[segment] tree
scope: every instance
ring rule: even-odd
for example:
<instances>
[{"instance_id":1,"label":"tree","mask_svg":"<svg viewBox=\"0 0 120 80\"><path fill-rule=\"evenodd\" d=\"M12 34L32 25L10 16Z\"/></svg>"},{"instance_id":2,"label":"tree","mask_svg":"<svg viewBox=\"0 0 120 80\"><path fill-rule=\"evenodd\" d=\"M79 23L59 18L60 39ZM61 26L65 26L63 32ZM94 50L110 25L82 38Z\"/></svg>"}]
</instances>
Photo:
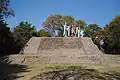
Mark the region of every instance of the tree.
<instances>
[{"instance_id":1,"label":"tree","mask_svg":"<svg viewBox=\"0 0 120 80\"><path fill-rule=\"evenodd\" d=\"M15 16L14 13L14 11L9 7L10 5L10 0L0 0L0 20L4 20L4 18L8 18L10 16Z\"/></svg>"},{"instance_id":2,"label":"tree","mask_svg":"<svg viewBox=\"0 0 120 80\"><path fill-rule=\"evenodd\" d=\"M44 21L42 25L44 29L45 29L50 33L52 34L50 35L54 35L54 31L58 20L56 16L55 15L52 15L48 16L48 17L45 22Z\"/></svg>"},{"instance_id":3,"label":"tree","mask_svg":"<svg viewBox=\"0 0 120 80\"><path fill-rule=\"evenodd\" d=\"M109 31L109 35L106 35L106 40L105 40L107 45L105 46L107 47L106 50L110 51L108 52L116 53L120 53L120 44L119 46L120 42L120 16L116 16L109 24L107 28L104 29L105 32L106 30ZM111 50L112 50L112 51L111 52Z\"/></svg>"},{"instance_id":4,"label":"tree","mask_svg":"<svg viewBox=\"0 0 120 80\"><path fill-rule=\"evenodd\" d=\"M70 26L75 24L75 18L72 16L63 16L63 18L62 18L65 23L66 21L67 25L71 25Z\"/></svg>"},{"instance_id":5,"label":"tree","mask_svg":"<svg viewBox=\"0 0 120 80\"><path fill-rule=\"evenodd\" d=\"M12 53L13 48L12 50L13 47L13 43L14 43L12 35L10 31L10 28L6 26L8 25L2 21L0 21L0 54L2 54L3 55ZM11 45L11 46L10 47L10 45Z\"/></svg>"},{"instance_id":6,"label":"tree","mask_svg":"<svg viewBox=\"0 0 120 80\"><path fill-rule=\"evenodd\" d=\"M43 37L49 37L50 36L48 32L47 33L44 29L40 29L42 30L38 31L38 36Z\"/></svg>"},{"instance_id":7,"label":"tree","mask_svg":"<svg viewBox=\"0 0 120 80\"><path fill-rule=\"evenodd\" d=\"M33 35L34 34L36 33L37 35L37 32L35 26L34 26L28 22L27 21L25 22L23 21L19 23L19 25L14 28L14 30L13 34L15 43L17 47L17 50L15 50L19 52L28 41Z\"/></svg>"},{"instance_id":8,"label":"tree","mask_svg":"<svg viewBox=\"0 0 120 80\"><path fill-rule=\"evenodd\" d=\"M11 52L13 40L12 33L11 35L10 29L11 28L7 27L7 23L5 22L5 18L8 18L10 16L14 16L14 12L13 11L9 6L10 0L0 0L0 54L7 54ZM11 45L11 47L8 46Z\"/></svg>"},{"instance_id":9,"label":"tree","mask_svg":"<svg viewBox=\"0 0 120 80\"><path fill-rule=\"evenodd\" d=\"M84 29L86 25L87 25L85 21L81 20L76 20L76 26L81 27L81 29Z\"/></svg>"},{"instance_id":10,"label":"tree","mask_svg":"<svg viewBox=\"0 0 120 80\"><path fill-rule=\"evenodd\" d=\"M94 43L99 47L100 47L100 42L102 39L102 35L103 33L102 28L101 28L96 24L90 24L85 28L85 32L84 33L86 37L91 37Z\"/></svg>"},{"instance_id":11,"label":"tree","mask_svg":"<svg viewBox=\"0 0 120 80\"><path fill-rule=\"evenodd\" d=\"M89 24L85 29L85 35L86 37L90 37L94 38L98 36L99 32L103 29L97 26L99 25L95 24Z\"/></svg>"},{"instance_id":12,"label":"tree","mask_svg":"<svg viewBox=\"0 0 120 80\"><path fill-rule=\"evenodd\" d=\"M44 21L42 25L45 30L47 30L50 34L50 35L54 36L55 32L55 30L59 30L62 34L63 32L63 26L65 23L66 21L67 25L72 25L76 22L75 21L74 17L70 16L63 16L59 14L54 14L56 15L52 15L48 16L48 17L45 21L45 23Z\"/></svg>"},{"instance_id":13,"label":"tree","mask_svg":"<svg viewBox=\"0 0 120 80\"><path fill-rule=\"evenodd\" d=\"M113 40L111 36L111 33L109 29L109 25L107 24L104 28L102 36L101 34L102 38L104 41L103 50L104 48L105 53L113 52L113 45L112 47L113 43Z\"/></svg>"},{"instance_id":14,"label":"tree","mask_svg":"<svg viewBox=\"0 0 120 80\"><path fill-rule=\"evenodd\" d=\"M14 32L18 33L22 36L27 40L31 38L33 33L36 32L37 32L35 26L34 26L28 22L27 21L25 22L23 21L19 23L19 25L14 28Z\"/></svg>"}]
</instances>

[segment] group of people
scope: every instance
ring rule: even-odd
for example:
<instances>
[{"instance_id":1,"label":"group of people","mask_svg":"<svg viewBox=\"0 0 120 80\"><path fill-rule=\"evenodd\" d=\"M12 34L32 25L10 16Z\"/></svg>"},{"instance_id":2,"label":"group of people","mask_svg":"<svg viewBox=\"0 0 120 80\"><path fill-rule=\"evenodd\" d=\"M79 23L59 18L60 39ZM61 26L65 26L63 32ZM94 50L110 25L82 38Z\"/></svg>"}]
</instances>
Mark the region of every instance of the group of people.
<instances>
[{"instance_id":1,"label":"group of people","mask_svg":"<svg viewBox=\"0 0 120 80\"><path fill-rule=\"evenodd\" d=\"M79 28L81 27L77 27L73 25L71 26L67 26L65 22L63 35L65 37L72 37L70 36L75 37L83 37L84 33L83 35L84 31Z\"/></svg>"}]
</instances>

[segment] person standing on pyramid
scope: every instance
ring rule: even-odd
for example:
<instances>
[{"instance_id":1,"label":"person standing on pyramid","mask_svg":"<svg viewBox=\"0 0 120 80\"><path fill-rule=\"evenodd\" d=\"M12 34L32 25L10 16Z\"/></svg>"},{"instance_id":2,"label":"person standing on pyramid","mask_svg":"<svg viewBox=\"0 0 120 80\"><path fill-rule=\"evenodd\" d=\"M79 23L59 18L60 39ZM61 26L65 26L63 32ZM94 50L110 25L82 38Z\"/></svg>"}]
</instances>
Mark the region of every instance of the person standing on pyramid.
<instances>
[{"instance_id":1,"label":"person standing on pyramid","mask_svg":"<svg viewBox=\"0 0 120 80\"><path fill-rule=\"evenodd\" d=\"M71 26L67 25L67 36L70 37L70 32Z\"/></svg>"},{"instance_id":2,"label":"person standing on pyramid","mask_svg":"<svg viewBox=\"0 0 120 80\"><path fill-rule=\"evenodd\" d=\"M75 32L76 26L72 25L72 36L75 36L76 33Z\"/></svg>"},{"instance_id":3,"label":"person standing on pyramid","mask_svg":"<svg viewBox=\"0 0 120 80\"><path fill-rule=\"evenodd\" d=\"M63 35L65 37L67 37L67 26L65 21L65 25L62 26L64 26L64 30Z\"/></svg>"}]
</instances>

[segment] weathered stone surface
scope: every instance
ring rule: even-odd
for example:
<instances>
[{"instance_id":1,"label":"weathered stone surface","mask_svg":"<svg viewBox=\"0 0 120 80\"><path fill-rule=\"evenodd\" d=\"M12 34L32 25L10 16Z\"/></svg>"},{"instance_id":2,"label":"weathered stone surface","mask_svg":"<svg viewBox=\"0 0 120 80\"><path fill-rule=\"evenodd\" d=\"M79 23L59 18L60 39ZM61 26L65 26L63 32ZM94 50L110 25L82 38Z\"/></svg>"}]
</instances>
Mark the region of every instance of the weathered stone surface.
<instances>
[{"instance_id":1,"label":"weathered stone surface","mask_svg":"<svg viewBox=\"0 0 120 80\"><path fill-rule=\"evenodd\" d=\"M31 54L29 53L36 54L38 49L38 48L41 38L36 37L32 37L29 41L25 46L23 49L23 51L21 51L22 53Z\"/></svg>"},{"instance_id":2,"label":"weathered stone surface","mask_svg":"<svg viewBox=\"0 0 120 80\"><path fill-rule=\"evenodd\" d=\"M115 63L120 63L120 59L119 57L111 56L104 54L100 51L99 50L95 44L93 43L91 39L86 37L82 38L72 37L32 37L28 43L26 44L29 45L25 47L23 51L24 54L22 55L14 55L10 56L10 60L12 60L12 63L28 64L30 63L34 64L35 63L85 63L98 64Z\"/></svg>"}]
</instances>

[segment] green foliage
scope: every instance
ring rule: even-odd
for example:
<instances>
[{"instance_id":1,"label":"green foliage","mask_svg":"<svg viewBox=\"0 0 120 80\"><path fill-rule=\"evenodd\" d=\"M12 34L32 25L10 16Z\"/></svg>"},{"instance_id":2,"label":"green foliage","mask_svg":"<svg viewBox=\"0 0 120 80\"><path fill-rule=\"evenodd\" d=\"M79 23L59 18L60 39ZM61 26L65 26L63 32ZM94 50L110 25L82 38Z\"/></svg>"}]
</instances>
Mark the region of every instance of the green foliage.
<instances>
[{"instance_id":1,"label":"green foliage","mask_svg":"<svg viewBox=\"0 0 120 80\"><path fill-rule=\"evenodd\" d=\"M31 38L33 33L36 32L37 32L35 26L34 26L31 24L27 22L22 21L21 23L20 21L20 24L14 28L14 32L18 33L27 40Z\"/></svg>"},{"instance_id":2,"label":"green foliage","mask_svg":"<svg viewBox=\"0 0 120 80\"><path fill-rule=\"evenodd\" d=\"M52 36L54 33L55 25L57 24L57 20L58 21L56 16L52 15L48 16L48 17L45 22L44 21L42 25L43 27L43 28L49 32L49 34L50 32Z\"/></svg>"},{"instance_id":3,"label":"green foliage","mask_svg":"<svg viewBox=\"0 0 120 80\"><path fill-rule=\"evenodd\" d=\"M48 16L48 18L44 21L42 25L44 29L48 31L50 34L50 35L54 36L53 35L55 31L55 30L59 30L62 34L63 30L63 26L65 23L66 21L67 25L71 25L75 24L75 20L73 16L63 16L59 14L57 14L53 15Z\"/></svg>"},{"instance_id":4,"label":"green foliage","mask_svg":"<svg viewBox=\"0 0 120 80\"><path fill-rule=\"evenodd\" d=\"M4 55L5 54L11 53L13 49L13 43L14 43L12 35L10 31L10 29L11 28L7 27L7 25L4 20L6 19L4 18L8 18L10 16L14 16L14 12L13 11L9 6L10 0L0 0L0 54Z\"/></svg>"},{"instance_id":5,"label":"green foliage","mask_svg":"<svg viewBox=\"0 0 120 80\"><path fill-rule=\"evenodd\" d=\"M13 34L15 43L17 47L17 49L18 53L21 49L22 47L23 49L23 47L33 35L33 34L37 34L37 32L35 26L34 26L31 24L27 22L21 21L23 22L18 23L20 24L14 28L14 30Z\"/></svg>"},{"instance_id":6,"label":"green foliage","mask_svg":"<svg viewBox=\"0 0 120 80\"><path fill-rule=\"evenodd\" d=\"M8 25L2 21L0 21L0 54L3 54L1 55L6 54L7 54L7 53L12 51L12 46L13 48L12 43L13 45L13 39L12 35L10 31L10 28L6 26Z\"/></svg>"},{"instance_id":7,"label":"green foliage","mask_svg":"<svg viewBox=\"0 0 120 80\"><path fill-rule=\"evenodd\" d=\"M120 16L116 16L109 24L109 25L104 28L104 32L106 36L105 37L105 48L108 53L110 52L111 53L120 53L120 44L119 46L120 42Z\"/></svg>"},{"instance_id":8,"label":"green foliage","mask_svg":"<svg viewBox=\"0 0 120 80\"><path fill-rule=\"evenodd\" d=\"M85 21L81 20L76 20L76 26L81 27L81 29L84 29L86 25L87 25Z\"/></svg>"},{"instance_id":9,"label":"green foliage","mask_svg":"<svg viewBox=\"0 0 120 80\"><path fill-rule=\"evenodd\" d=\"M14 11L9 7L10 5L10 0L0 0L0 20L4 20L4 18L8 18L10 16L15 16L14 13Z\"/></svg>"},{"instance_id":10,"label":"green foliage","mask_svg":"<svg viewBox=\"0 0 120 80\"><path fill-rule=\"evenodd\" d=\"M102 31L102 27L101 29L97 24L89 24L85 29L85 35L86 37L90 37L95 38L97 35L98 37L99 32Z\"/></svg>"},{"instance_id":11,"label":"green foliage","mask_svg":"<svg viewBox=\"0 0 120 80\"><path fill-rule=\"evenodd\" d=\"M80 26L82 30L83 28L84 30L85 25L86 27L86 22L82 20L74 20L76 19L72 16L67 15L69 16L63 16L59 14L56 14L54 15L47 16L49 17L44 21L42 25L44 29L48 31L50 34L51 35L53 35L55 31L55 30L59 30L61 33L62 34L58 36L62 36L63 30L63 26L65 23L66 21L67 25L73 26L72 25Z\"/></svg>"},{"instance_id":12,"label":"green foliage","mask_svg":"<svg viewBox=\"0 0 120 80\"><path fill-rule=\"evenodd\" d=\"M49 37L50 36L49 33L42 29L39 31L38 32L38 36L43 37Z\"/></svg>"},{"instance_id":13,"label":"green foliage","mask_svg":"<svg viewBox=\"0 0 120 80\"><path fill-rule=\"evenodd\" d=\"M75 23L75 18L72 16L63 16L63 18L61 18L65 21L64 22L66 21L67 25L74 25Z\"/></svg>"},{"instance_id":14,"label":"green foliage","mask_svg":"<svg viewBox=\"0 0 120 80\"><path fill-rule=\"evenodd\" d=\"M86 27L85 28L85 33L84 31L85 37L91 37L94 43L100 48L100 42L103 38L102 39L103 35L103 31L102 28L101 28L96 24L90 24Z\"/></svg>"},{"instance_id":15,"label":"green foliage","mask_svg":"<svg viewBox=\"0 0 120 80\"><path fill-rule=\"evenodd\" d=\"M100 41L103 40L104 40L104 45L101 46L104 48L104 49L106 53L120 53L120 44L119 46L120 42L120 16L116 16L109 24L104 27L104 29L103 31L100 27L99 28L97 24L89 24L85 29L85 36L87 37L91 37L94 43L99 47L100 45Z\"/></svg>"}]
</instances>

